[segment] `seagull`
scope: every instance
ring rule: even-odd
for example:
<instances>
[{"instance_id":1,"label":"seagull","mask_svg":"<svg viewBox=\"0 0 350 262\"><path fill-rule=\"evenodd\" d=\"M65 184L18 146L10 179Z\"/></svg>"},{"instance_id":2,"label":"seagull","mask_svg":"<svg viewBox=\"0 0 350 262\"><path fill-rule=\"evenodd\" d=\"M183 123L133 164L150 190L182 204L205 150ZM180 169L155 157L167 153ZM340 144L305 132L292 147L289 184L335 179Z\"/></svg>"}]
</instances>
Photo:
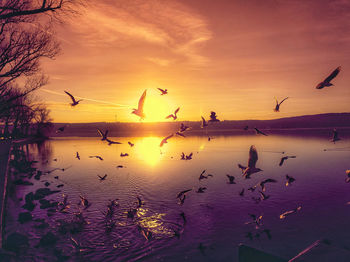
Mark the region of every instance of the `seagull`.
<instances>
[{"instance_id":1,"label":"seagull","mask_svg":"<svg viewBox=\"0 0 350 262\"><path fill-rule=\"evenodd\" d=\"M206 176L203 174L207 171L205 170L203 170L199 177L199 181L203 179L208 179L208 177L213 177L213 175L209 174Z\"/></svg>"},{"instance_id":2,"label":"seagull","mask_svg":"<svg viewBox=\"0 0 350 262\"><path fill-rule=\"evenodd\" d=\"M276 105L274 110L275 112L279 112L280 105L287 99L290 97L287 97L285 98L280 102L278 102L277 98L275 98L276 102Z\"/></svg>"},{"instance_id":3,"label":"seagull","mask_svg":"<svg viewBox=\"0 0 350 262\"><path fill-rule=\"evenodd\" d=\"M280 215L280 219L283 219L287 216L297 212L301 210L301 206L298 207L292 210L288 211L285 212Z\"/></svg>"},{"instance_id":4,"label":"seagull","mask_svg":"<svg viewBox=\"0 0 350 262\"><path fill-rule=\"evenodd\" d=\"M144 206L144 203L139 196L137 196L138 204L139 205L136 207L140 208L143 204Z\"/></svg>"},{"instance_id":5,"label":"seagull","mask_svg":"<svg viewBox=\"0 0 350 262\"><path fill-rule=\"evenodd\" d=\"M217 117L216 112L212 111L211 110L210 118L209 122L218 122L221 120L217 119Z\"/></svg>"},{"instance_id":6,"label":"seagull","mask_svg":"<svg viewBox=\"0 0 350 262\"><path fill-rule=\"evenodd\" d=\"M75 100L74 96L68 92L67 91L63 91L69 96L70 96L70 97L72 101L71 105L72 107L78 105L80 101L83 101L81 100Z\"/></svg>"},{"instance_id":7,"label":"seagull","mask_svg":"<svg viewBox=\"0 0 350 262\"><path fill-rule=\"evenodd\" d=\"M84 209L86 209L91 206L91 202L90 204L89 202L86 198L81 195L78 197L80 197L81 203L84 207Z\"/></svg>"},{"instance_id":8,"label":"seagull","mask_svg":"<svg viewBox=\"0 0 350 262\"><path fill-rule=\"evenodd\" d=\"M173 120L176 120L177 118L177 113L179 112L180 108L179 106L175 111L174 114L171 114L166 117L166 119L173 118Z\"/></svg>"},{"instance_id":9,"label":"seagull","mask_svg":"<svg viewBox=\"0 0 350 262\"><path fill-rule=\"evenodd\" d=\"M269 195L265 195L262 191L259 191L261 200L267 200L270 196Z\"/></svg>"},{"instance_id":10,"label":"seagull","mask_svg":"<svg viewBox=\"0 0 350 262\"><path fill-rule=\"evenodd\" d=\"M100 180L101 181L105 180L107 176L107 175L106 173L103 177L99 175L98 176Z\"/></svg>"},{"instance_id":11,"label":"seagull","mask_svg":"<svg viewBox=\"0 0 350 262\"><path fill-rule=\"evenodd\" d=\"M195 192L200 193L204 193L207 188L205 187L199 187L197 191Z\"/></svg>"},{"instance_id":12,"label":"seagull","mask_svg":"<svg viewBox=\"0 0 350 262\"><path fill-rule=\"evenodd\" d=\"M166 143L168 142L166 141L175 135L173 134L170 135L166 137L161 141L160 146L161 147Z\"/></svg>"},{"instance_id":13,"label":"seagull","mask_svg":"<svg viewBox=\"0 0 350 262\"><path fill-rule=\"evenodd\" d=\"M185 125L182 123L181 124L179 132L184 132L190 129L190 127Z\"/></svg>"},{"instance_id":14,"label":"seagull","mask_svg":"<svg viewBox=\"0 0 350 262\"><path fill-rule=\"evenodd\" d=\"M165 95L168 94L167 89L156 88L161 92L161 95Z\"/></svg>"},{"instance_id":15,"label":"seagull","mask_svg":"<svg viewBox=\"0 0 350 262\"><path fill-rule=\"evenodd\" d=\"M127 153L122 154L124 153L122 153L121 152L120 157L125 157L130 155Z\"/></svg>"},{"instance_id":16,"label":"seagull","mask_svg":"<svg viewBox=\"0 0 350 262\"><path fill-rule=\"evenodd\" d=\"M256 229L258 229L261 224L262 226L262 217L263 217L262 215L258 216L257 216L254 214L249 214L249 215L252 219L254 221L247 222L244 224L256 224Z\"/></svg>"},{"instance_id":17,"label":"seagull","mask_svg":"<svg viewBox=\"0 0 350 262\"><path fill-rule=\"evenodd\" d=\"M201 116L202 119L201 128L207 127L208 125L208 124L204 118L205 117Z\"/></svg>"},{"instance_id":18,"label":"seagull","mask_svg":"<svg viewBox=\"0 0 350 262\"><path fill-rule=\"evenodd\" d=\"M128 143L130 146L131 147L135 146L134 145L132 142L128 142Z\"/></svg>"},{"instance_id":19,"label":"seagull","mask_svg":"<svg viewBox=\"0 0 350 262\"><path fill-rule=\"evenodd\" d=\"M247 167L243 166L240 164L238 164L238 168L240 168L242 172L243 175L244 171Z\"/></svg>"},{"instance_id":20,"label":"seagull","mask_svg":"<svg viewBox=\"0 0 350 262\"><path fill-rule=\"evenodd\" d=\"M107 140L108 130L107 130L104 132L102 132L98 127L97 130L98 132L102 138L101 137L101 141Z\"/></svg>"},{"instance_id":21,"label":"seagull","mask_svg":"<svg viewBox=\"0 0 350 262\"><path fill-rule=\"evenodd\" d=\"M345 183L349 183L350 181L350 170L346 170L346 173L347 177L345 181L347 182Z\"/></svg>"},{"instance_id":22,"label":"seagull","mask_svg":"<svg viewBox=\"0 0 350 262\"><path fill-rule=\"evenodd\" d=\"M175 133L175 134L182 137L186 137L185 136L182 132L178 131Z\"/></svg>"},{"instance_id":23,"label":"seagull","mask_svg":"<svg viewBox=\"0 0 350 262\"><path fill-rule=\"evenodd\" d=\"M263 192L265 192L265 184L268 183L276 183L277 181L273 179L269 179L271 178L265 180L260 182L260 184L259 184Z\"/></svg>"},{"instance_id":24,"label":"seagull","mask_svg":"<svg viewBox=\"0 0 350 262\"><path fill-rule=\"evenodd\" d=\"M106 140L108 143L108 145L117 144L123 144L120 142L114 141L107 138Z\"/></svg>"},{"instance_id":25,"label":"seagull","mask_svg":"<svg viewBox=\"0 0 350 262\"><path fill-rule=\"evenodd\" d=\"M292 177L288 175L286 175L286 180L287 180L285 184L287 186L292 185L290 184L296 180Z\"/></svg>"},{"instance_id":26,"label":"seagull","mask_svg":"<svg viewBox=\"0 0 350 262\"><path fill-rule=\"evenodd\" d=\"M243 188L240 192L239 194L240 196L244 196L244 193L245 189Z\"/></svg>"},{"instance_id":27,"label":"seagull","mask_svg":"<svg viewBox=\"0 0 350 262\"><path fill-rule=\"evenodd\" d=\"M79 161L80 160L80 156L78 152L76 152L76 157Z\"/></svg>"},{"instance_id":28,"label":"seagull","mask_svg":"<svg viewBox=\"0 0 350 262\"><path fill-rule=\"evenodd\" d=\"M184 224L186 224L187 220L186 221L185 213L183 212L181 212L180 215L182 217Z\"/></svg>"},{"instance_id":29,"label":"seagull","mask_svg":"<svg viewBox=\"0 0 350 262\"><path fill-rule=\"evenodd\" d=\"M182 198L179 198L179 202L178 203L179 205L183 205L186 198L186 194L185 196L184 194Z\"/></svg>"},{"instance_id":30,"label":"seagull","mask_svg":"<svg viewBox=\"0 0 350 262\"><path fill-rule=\"evenodd\" d=\"M235 177L228 174L225 175L227 176L229 180L229 184L237 184L234 182L235 178Z\"/></svg>"},{"instance_id":31,"label":"seagull","mask_svg":"<svg viewBox=\"0 0 350 262\"><path fill-rule=\"evenodd\" d=\"M176 198L182 198L180 197L193 189L188 189L183 191L182 191L177 194Z\"/></svg>"},{"instance_id":32,"label":"seagull","mask_svg":"<svg viewBox=\"0 0 350 262\"><path fill-rule=\"evenodd\" d=\"M242 176L246 179L250 178L250 175L254 173L256 173L262 171L260 168L256 168L256 164L258 160L258 154L256 149L254 145L253 144L250 148L249 155L248 163L248 167L245 168ZM240 166L244 167L241 165L240 165Z\"/></svg>"},{"instance_id":33,"label":"seagull","mask_svg":"<svg viewBox=\"0 0 350 262\"><path fill-rule=\"evenodd\" d=\"M186 160L186 157L183 151L181 155L181 160Z\"/></svg>"},{"instance_id":34,"label":"seagull","mask_svg":"<svg viewBox=\"0 0 350 262\"><path fill-rule=\"evenodd\" d=\"M191 160L193 155L192 151L189 155L186 155L186 160Z\"/></svg>"},{"instance_id":35,"label":"seagull","mask_svg":"<svg viewBox=\"0 0 350 262\"><path fill-rule=\"evenodd\" d=\"M89 156L89 158L97 158L102 161L103 161L103 158L99 156Z\"/></svg>"},{"instance_id":36,"label":"seagull","mask_svg":"<svg viewBox=\"0 0 350 262\"><path fill-rule=\"evenodd\" d=\"M323 81L319 83L316 87L316 89L323 89L325 87L334 86L332 85L334 84L330 83L339 73L341 69L340 65L339 67L338 67Z\"/></svg>"},{"instance_id":37,"label":"seagull","mask_svg":"<svg viewBox=\"0 0 350 262\"><path fill-rule=\"evenodd\" d=\"M140 117L140 121L141 120L145 118L145 115L143 111L144 103L146 96L146 91L148 90L145 90L142 95L140 99L139 98L138 107L137 109L133 109L132 114L134 114Z\"/></svg>"},{"instance_id":38,"label":"seagull","mask_svg":"<svg viewBox=\"0 0 350 262\"><path fill-rule=\"evenodd\" d=\"M279 166L282 166L285 160L286 160L290 158L296 158L296 156L286 156L282 157L280 161Z\"/></svg>"},{"instance_id":39,"label":"seagull","mask_svg":"<svg viewBox=\"0 0 350 262\"><path fill-rule=\"evenodd\" d=\"M250 187L246 190L252 191L250 192L254 192L257 187L257 185Z\"/></svg>"},{"instance_id":40,"label":"seagull","mask_svg":"<svg viewBox=\"0 0 350 262\"><path fill-rule=\"evenodd\" d=\"M254 128L256 132L256 134L260 134L265 136L269 136L268 135L256 128Z\"/></svg>"},{"instance_id":41,"label":"seagull","mask_svg":"<svg viewBox=\"0 0 350 262\"><path fill-rule=\"evenodd\" d=\"M65 129L68 125L67 124L63 126L58 128L56 131L56 134L62 132L64 132Z\"/></svg>"},{"instance_id":42,"label":"seagull","mask_svg":"<svg viewBox=\"0 0 350 262\"><path fill-rule=\"evenodd\" d=\"M338 132L335 127L333 131L333 136L331 142L335 143L337 141L341 140L338 136Z\"/></svg>"}]
</instances>

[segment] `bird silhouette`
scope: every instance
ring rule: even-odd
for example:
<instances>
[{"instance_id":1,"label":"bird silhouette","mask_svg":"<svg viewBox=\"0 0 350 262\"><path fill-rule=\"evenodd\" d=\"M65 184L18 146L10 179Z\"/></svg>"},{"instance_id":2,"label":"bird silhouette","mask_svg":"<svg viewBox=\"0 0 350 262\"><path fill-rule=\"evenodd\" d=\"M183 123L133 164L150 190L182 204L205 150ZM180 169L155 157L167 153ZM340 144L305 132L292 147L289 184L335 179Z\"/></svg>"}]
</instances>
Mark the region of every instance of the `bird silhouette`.
<instances>
[{"instance_id":1,"label":"bird silhouette","mask_svg":"<svg viewBox=\"0 0 350 262\"><path fill-rule=\"evenodd\" d=\"M185 194L191 191L193 189L189 189L182 191L177 194L176 198L180 198Z\"/></svg>"},{"instance_id":2,"label":"bird silhouette","mask_svg":"<svg viewBox=\"0 0 350 262\"><path fill-rule=\"evenodd\" d=\"M262 191L259 191L260 195L260 199L263 200L267 200L270 196L269 195L265 195Z\"/></svg>"},{"instance_id":3,"label":"bird silhouette","mask_svg":"<svg viewBox=\"0 0 350 262\"><path fill-rule=\"evenodd\" d=\"M131 142L128 142L129 146L132 147L135 145Z\"/></svg>"},{"instance_id":4,"label":"bird silhouette","mask_svg":"<svg viewBox=\"0 0 350 262\"><path fill-rule=\"evenodd\" d=\"M287 99L289 98L287 97L285 98L280 102L278 102L277 98L275 98L276 102L276 105L274 109L275 112L279 112L280 105Z\"/></svg>"},{"instance_id":5,"label":"bird silhouette","mask_svg":"<svg viewBox=\"0 0 350 262\"><path fill-rule=\"evenodd\" d=\"M89 156L89 158L96 158L102 161L103 161L103 158L100 156Z\"/></svg>"},{"instance_id":6,"label":"bird silhouette","mask_svg":"<svg viewBox=\"0 0 350 262\"><path fill-rule=\"evenodd\" d=\"M262 171L260 168L256 168L256 164L258 160L258 154L256 149L254 145L253 144L250 148L249 154L248 165L249 166L245 167L239 164L239 168L244 169L242 176L246 178L244 179L249 179L252 174L255 173Z\"/></svg>"},{"instance_id":7,"label":"bird silhouette","mask_svg":"<svg viewBox=\"0 0 350 262\"><path fill-rule=\"evenodd\" d=\"M186 198L186 194L184 194L182 198L180 196L178 204L181 205L183 205Z\"/></svg>"},{"instance_id":8,"label":"bird silhouette","mask_svg":"<svg viewBox=\"0 0 350 262\"><path fill-rule=\"evenodd\" d=\"M98 127L97 130L99 134L101 137L101 141L107 140L108 130L107 130L104 132L102 132Z\"/></svg>"},{"instance_id":9,"label":"bird silhouette","mask_svg":"<svg viewBox=\"0 0 350 262\"><path fill-rule=\"evenodd\" d=\"M257 230L262 224L262 221L263 215L258 216L254 214L249 214L250 218L251 216L252 221L247 222L244 224L255 224Z\"/></svg>"},{"instance_id":10,"label":"bird silhouette","mask_svg":"<svg viewBox=\"0 0 350 262\"><path fill-rule=\"evenodd\" d=\"M182 132L178 131L175 133L175 135L183 137L185 137L185 136Z\"/></svg>"},{"instance_id":11,"label":"bird silhouette","mask_svg":"<svg viewBox=\"0 0 350 262\"><path fill-rule=\"evenodd\" d=\"M298 207L292 210L288 211L285 212L280 215L280 219L283 219L287 216L297 212L301 210L301 206L298 206Z\"/></svg>"},{"instance_id":12,"label":"bird silhouette","mask_svg":"<svg viewBox=\"0 0 350 262\"><path fill-rule=\"evenodd\" d=\"M120 142L114 141L107 138L106 140L108 143L108 145L117 144L123 144Z\"/></svg>"},{"instance_id":13,"label":"bird silhouette","mask_svg":"<svg viewBox=\"0 0 350 262\"><path fill-rule=\"evenodd\" d=\"M184 132L190 129L190 127L185 125L186 124L181 123L179 132Z\"/></svg>"},{"instance_id":14,"label":"bird silhouette","mask_svg":"<svg viewBox=\"0 0 350 262\"><path fill-rule=\"evenodd\" d=\"M65 128L68 127L68 124L67 124L63 126L58 128L56 131L56 135L58 133L64 132Z\"/></svg>"},{"instance_id":15,"label":"bird silhouette","mask_svg":"<svg viewBox=\"0 0 350 262\"><path fill-rule=\"evenodd\" d=\"M77 105L83 100L76 100L73 95L66 91L63 91L71 98L72 102L71 105L72 107Z\"/></svg>"},{"instance_id":16,"label":"bird silhouette","mask_svg":"<svg viewBox=\"0 0 350 262\"><path fill-rule=\"evenodd\" d=\"M81 195L79 196L81 201L80 200L80 204L85 208L83 209L86 209L91 206L91 203L83 196Z\"/></svg>"},{"instance_id":17,"label":"bird silhouette","mask_svg":"<svg viewBox=\"0 0 350 262\"><path fill-rule=\"evenodd\" d=\"M245 189L243 188L240 192L239 194L240 196L244 196Z\"/></svg>"},{"instance_id":18,"label":"bird silhouette","mask_svg":"<svg viewBox=\"0 0 350 262\"><path fill-rule=\"evenodd\" d=\"M180 108L179 106L174 112L174 114L171 114L166 117L166 119L173 118L173 120L176 120L177 118L177 113L179 112Z\"/></svg>"},{"instance_id":19,"label":"bird silhouette","mask_svg":"<svg viewBox=\"0 0 350 262\"><path fill-rule=\"evenodd\" d=\"M79 152L76 152L76 157L79 161L80 159L80 157Z\"/></svg>"},{"instance_id":20,"label":"bird silhouette","mask_svg":"<svg viewBox=\"0 0 350 262\"><path fill-rule=\"evenodd\" d=\"M335 143L337 141L341 140L338 135L338 132L336 128L334 128L333 133L332 139L331 142Z\"/></svg>"},{"instance_id":21,"label":"bird silhouette","mask_svg":"<svg viewBox=\"0 0 350 262\"><path fill-rule=\"evenodd\" d=\"M286 175L286 181L285 185L288 186L292 184L295 180L294 178L288 175Z\"/></svg>"},{"instance_id":22,"label":"bird silhouette","mask_svg":"<svg viewBox=\"0 0 350 262\"><path fill-rule=\"evenodd\" d=\"M141 120L145 118L145 115L143 109L146 96L146 91L148 90L145 90L140 98L138 103L138 107L137 109L133 109L132 114L134 114L140 117L140 121Z\"/></svg>"},{"instance_id":23,"label":"bird silhouette","mask_svg":"<svg viewBox=\"0 0 350 262\"><path fill-rule=\"evenodd\" d=\"M234 182L235 178L235 177L231 175L227 174L225 175L227 176L229 180L229 184L237 184Z\"/></svg>"},{"instance_id":24,"label":"bird silhouette","mask_svg":"<svg viewBox=\"0 0 350 262\"><path fill-rule=\"evenodd\" d=\"M208 126L208 124L204 118L205 117L201 116L202 120L201 124L201 128L204 128Z\"/></svg>"},{"instance_id":25,"label":"bird silhouette","mask_svg":"<svg viewBox=\"0 0 350 262\"><path fill-rule=\"evenodd\" d=\"M349 183L350 181L350 170L346 170L346 173L347 177L345 181L347 182L345 183Z\"/></svg>"},{"instance_id":26,"label":"bird silhouette","mask_svg":"<svg viewBox=\"0 0 350 262\"><path fill-rule=\"evenodd\" d=\"M200 193L205 193L205 190L208 188L204 187L199 187L197 191L195 192Z\"/></svg>"},{"instance_id":27,"label":"bird silhouette","mask_svg":"<svg viewBox=\"0 0 350 262\"><path fill-rule=\"evenodd\" d=\"M267 134L261 131L257 128L254 128L256 132L256 134L260 134L265 136L269 136Z\"/></svg>"},{"instance_id":28,"label":"bird silhouette","mask_svg":"<svg viewBox=\"0 0 350 262\"><path fill-rule=\"evenodd\" d=\"M316 89L323 89L325 87L329 87L334 85L331 82L339 73L341 69L340 65L339 67L336 68L326 79L319 83L316 87Z\"/></svg>"},{"instance_id":29,"label":"bird silhouette","mask_svg":"<svg viewBox=\"0 0 350 262\"><path fill-rule=\"evenodd\" d=\"M166 137L161 141L160 146L161 147L166 143L168 142L166 141L175 135L173 134L170 135Z\"/></svg>"},{"instance_id":30,"label":"bird silhouette","mask_svg":"<svg viewBox=\"0 0 350 262\"><path fill-rule=\"evenodd\" d=\"M211 110L210 118L209 122L218 122L221 120L217 119L217 117L216 112L212 111Z\"/></svg>"},{"instance_id":31,"label":"bird silhouette","mask_svg":"<svg viewBox=\"0 0 350 262\"><path fill-rule=\"evenodd\" d=\"M203 174L207 171L205 170L203 170L199 177L199 181L203 179L208 179L208 177L213 177L213 175L209 174L206 176Z\"/></svg>"},{"instance_id":32,"label":"bird silhouette","mask_svg":"<svg viewBox=\"0 0 350 262\"><path fill-rule=\"evenodd\" d=\"M126 157L130 155L127 153L122 153L121 152L120 157Z\"/></svg>"},{"instance_id":33,"label":"bird silhouette","mask_svg":"<svg viewBox=\"0 0 350 262\"><path fill-rule=\"evenodd\" d=\"M96 176L98 176L100 181L102 181L106 179L107 178L107 174L106 173L103 177L99 175Z\"/></svg>"},{"instance_id":34,"label":"bird silhouette","mask_svg":"<svg viewBox=\"0 0 350 262\"><path fill-rule=\"evenodd\" d=\"M286 156L282 157L280 161L279 166L282 166L285 160L286 160L290 158L296 158L296 156Z\"/></svg>"},{"instance_id":35,"label":"bird silhouette","mask_svg":"<svg viewBox=\"0 0 350 262\"><path fill-rule=\"evenodd\" d=\"M161 95L165 95L169 93L168 92L167 89L156 88L161 92Z\"/></svg>"},{"instance_id":36,"label":"bird silhouette","mask_svg":"<svg viewBox=\"0 0 350 262\"><path fill-rule=\"evenodd\" d=\"M259 183L260 186L263 192L265 192L265 184L268 183L275 183L278 181L274 179L269 179L271 178L264 180Z\"/></svg>"}]
</instances>

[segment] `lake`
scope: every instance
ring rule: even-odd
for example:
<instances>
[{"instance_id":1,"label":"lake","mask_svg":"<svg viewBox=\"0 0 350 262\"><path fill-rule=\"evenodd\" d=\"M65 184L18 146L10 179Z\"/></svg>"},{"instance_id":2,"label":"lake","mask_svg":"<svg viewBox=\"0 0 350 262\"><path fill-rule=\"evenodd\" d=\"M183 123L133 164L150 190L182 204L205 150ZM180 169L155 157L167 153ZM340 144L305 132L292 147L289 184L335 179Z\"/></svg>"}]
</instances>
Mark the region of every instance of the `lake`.
<instances>
[{"instance_id":1,"label":"lake","mask_svg":"<svg viewBox=\"0 0 350 262\"><path fill-rule=\"evenodd\" d=\"M40 181L30 177L31 186L17 185L8 201L7 232L26 232L31 241L31 248L21 256L28 258L45 259L59 257L52 247L34 247L46 232L51 231L57 236L56 249L70 257L70 261L226 261L238 261L238 245L242 243L287 259L291 258L316 240L326 238L339 247L350 247L348 228L350 213L350 183L345 183L345 170L350 169L350 136L345 136L334 145L328 136L275 135L265 136L252 135L216 136L209 140L202 136L181 137L171 138L163 147L159 147L160 137L134 137L110 138L124 144L111 146L97 138L56 138L39 145L30 145L27 150L29 159L39 161L32 166L44 172L64 167L41 176ZM33 212L33 219L43 218L49 227L34 228L39 222L31 221L21 224L17 222L18 213L23 212L24 195L45 187L44 182L49 182L48 188L61 191L45 198L49 200L62 201L65 193L70 204L67 213L57 212L48 216L47 209L40 209L38 202ZM247 165L250 145L256 145L259 157L257 164L263 171L252 175L250 179L244 179L238 164ZM71 221L79 209L87 222L79 232L65 232L62 228L62 221ZM266 183L265 195L270 197L257 203L252 197L259 198L260 186L253 192L246 190L269 177L278 183ZM107 205L114 199L118 202L112 215L106 220ZM182 206L176 198L177 193L191 188ZM255 223L245 224L253 220L249 214L263 215L258 229ZM280 216L283 212L295 209L300 206L301 210L281 220ZM79 205L80 195L84 196L91 204L87 209ZM180 160L182 151L187 155L193 153L192 160ZM199 177L203 170L213 176L199 181ZM296 180L289 186L285 186L287 174ZM229 184L226 174L234 175L236 184ZM281 156L295 156L287 160L279 167ZM83 248L78 252L71 237ZM204 193L196 193L199 187L207 187ZM128 211L136 209L133 218L128 216ZM97 177L106 175L106 179L101 181ZM120 153L126 153L130 155L122 158ZM139 206L137 196L144 202ZM102 156L102 160L88 156ZM238 195L244 187L244 196ZM116 226L107 229L108 223ZM136 145L130 148L128 141ZM80 160L76 158L76 151L80 156Z\"/></svg>"}]
</instances>

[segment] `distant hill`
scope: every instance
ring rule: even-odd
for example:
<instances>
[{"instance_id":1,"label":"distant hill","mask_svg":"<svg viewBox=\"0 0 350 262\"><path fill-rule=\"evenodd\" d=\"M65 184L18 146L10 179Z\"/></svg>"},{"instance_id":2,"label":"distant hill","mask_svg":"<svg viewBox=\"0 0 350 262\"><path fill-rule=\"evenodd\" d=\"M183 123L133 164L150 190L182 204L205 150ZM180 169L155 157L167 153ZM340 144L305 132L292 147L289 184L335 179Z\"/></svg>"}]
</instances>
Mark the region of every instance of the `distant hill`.
<instances>
[{"instance_id":1,"label":"distant hill","mask_svg":"<svg viewBox=\"0 0 350 262\"><path fill-rule=\"evenodd\" d=\"M309 115L267 120L227 120L219 122L211 123L207 129L210 134L218 135L218 134L241 133L245 126L252 128L256 127L263 130L285 130L285 131L293 129L332 129L336 127L339 128L350 128L350 113L326 113L328 114ZM108 123L104 122L90 123L72 123L68 125L64 132L60 134L56 134L53 132L52 136L70 136L93 137L98 136L97 128L104 130L109 129L109 136L126 136L149 135L164 135L178 130L181 122L191 127L192 129L186 133L189 135L203 134L203 129L200 128L200 122L184 121L177 121L175 122L164 122L154 123L132 122L128 123L122 122ZM55 129L61 126L65 125L65 123L55 123Z\"/></svg>"}]
</instances>

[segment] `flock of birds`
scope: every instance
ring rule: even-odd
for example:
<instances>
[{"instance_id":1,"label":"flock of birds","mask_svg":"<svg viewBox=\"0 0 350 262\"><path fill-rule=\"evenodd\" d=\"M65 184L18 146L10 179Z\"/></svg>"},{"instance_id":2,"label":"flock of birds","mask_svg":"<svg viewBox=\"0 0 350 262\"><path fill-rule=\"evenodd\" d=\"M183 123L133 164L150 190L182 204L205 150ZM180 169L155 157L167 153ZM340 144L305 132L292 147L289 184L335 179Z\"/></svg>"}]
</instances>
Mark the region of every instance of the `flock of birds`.
<instances>
[{"instance_id":1,"label":"flock of birds","mask_svg":"<svg viewBox=\"0 0 350 262\"><path fill-rule=\"evenodd\" d=\"M248 188L241 188L239 196L244 197L247 190L252 193L256 191L259 193L258 197L254 196L250 197L257 203L268 200L271 196L266 193L266 186L271 183L277 183L278 181L271 178L260 180L257 184ZM258 155L256 147L252 145L249 151L249 156L247 165L237 164L240 170L244 179L250 179L252 175L264 171L257 167ZM176 198L179 205L183 205L191 191L201 194L206 192L207 187L201 186L195 189L190 187L177 193ZM185 133L192 128L181 123L179 129L175 132L168 135L162 139L159 146L161 147L168 143L168 140L175 136L185 137ZM138 102L138 107L133 109L131 113L137 116L142 120L146 117L144 110L144 106L147 90L145 90L142 94ZM333 86L331 82L340 72L341 67L337 67L332 73L316 86L316 89ZM220 122L215 111L212 111L208 121L201 115L201 128L206 130L210 123ZM249 214L251 220L245 224L253 224L257 230L261 227L263 216L261 215ZM106 142L110 145L122 143L108 139L108 130L104 131L97 129L102 141ZM134 218L138 209L145 203L137 196L138 202L137 207L130 209L127 213L127 218ZM301 206L297 206L295 209L283 212L280 216L280 219L284 219L288 216L296 213L301 210ZM139 230L146 240L152 239L152 233L143 228L139 228ZM290 186L297 180L288 174L285 177L285 186ZM282 103L286 101L290 97L286 97L279 102L275 97L276 104L273 110L279 112ZM165 117L167 119L177 120L180 106L172 113ZM72 100L71 106L76 107L82 100L76 100L73 95L66 91L65 92ZM213 174L206 174L206 170L203 170L198 178L199 181L213 177ZM88 208L92 204L84 197L80 195L81 204L84 208ZM106 217L110 216L114 211L115 203L112 201L108 206ZM293 159L297 156L282 156L278 165L281 166L289 159ZM331 141L335 143L336 141L340 140L337 130L334 129ZM186 155L183 151L180 160L192 160L193 153ZM235 176L227 174L228 184L236 184ZM265 232L269 239L271 236L269 230L264 229L256 232L255 237ZM255 127L253 127L257 135L269 136L269 135ZM168 89L157 88L162 96L168 94ZM346 182L350 184L350 170L346 170ZM103 176L98 175L98 180L103 181L107 179L107 173ZM57 129L57 133L63 132L68 125L66 125ZM103 161L101 156L93 155L88 158L96 158ZM186 219L184 212L180 213L185 225ZM248 238L253 239L254 235L250 232L246 234ZM201 242L198 248L202 251L205 247ZM174 231L174 235L179 237L181 231ZM121 153L120 157L127 157L128 153ZM76 158L80 161L80 155L76 151ZM128 143L131 148L135 145L129 141ZM245 126L243 130L247 130L251 127ZM64 202L60 205L65 206ZM209 141L212 139L208 136Z\"/></svg>"}]
</instances>

